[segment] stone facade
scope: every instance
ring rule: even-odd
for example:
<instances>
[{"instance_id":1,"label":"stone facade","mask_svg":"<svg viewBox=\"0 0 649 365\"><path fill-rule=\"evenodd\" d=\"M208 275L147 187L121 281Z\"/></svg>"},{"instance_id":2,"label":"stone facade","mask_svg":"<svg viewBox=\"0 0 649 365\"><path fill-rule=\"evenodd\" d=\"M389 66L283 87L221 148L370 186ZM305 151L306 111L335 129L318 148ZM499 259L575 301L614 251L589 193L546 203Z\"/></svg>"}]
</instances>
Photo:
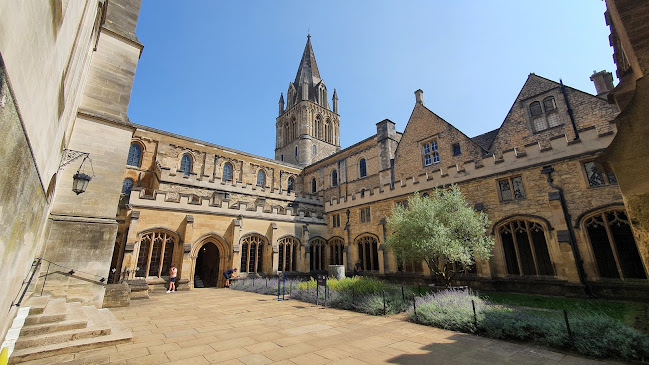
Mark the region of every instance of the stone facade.
<instances>
[{"instance_id":1,"label":"stone facade","mask_svg":"<svg viewBox=\"0 0 649 365\"><path fill-rule=\"evenodd\" d=\"M303 87L289 86L287 110L280 98L275 161L138 125L131 142L141 147L137 166L127 166L125 177L134 188L125 197L120 210L120 232L114 261L122 277L144 277L153 289L166 283L166 268L175 263L188 288L206 283L220 287L225 281L219 273L235 267L244 275L274 275L280 272L299 274L325 271L329 264L345 266L349 273L355 261L361 260L365 273L397 280L428 280L429 271L424 263L401 263L383 244L390 233L385 223L393 208L418 192L425 195L436 188L457 184L474 208L488 213L496 246L490 260L478 262L457 280L478 288L560 294L648 297L646 242L633 233L615 177L609 170L598 171L594 160L614 139L617 107L606 102L600 89L597 97L531 73L499 129L470 138L424 106L423 90L416 91L415 105L404 133L398 133L392 120L377 122L377 134L344 149L332 149L303 160L299 156L310 151L300 143L314 140L313 119L317 114L331 112L316 90L320 80L309 38L296 79ZM153 233L171 237L168 258L149 243ZM232 178L223 180L225 163L231 166ZM263 186L257 186L259 170L267 177ZM297 147L298 160L286 159ZM337 147L337 130L330 146ZM192 163L183 166L183 156ZM288 178L294 179L289 192Z\"/></svg>"},{"instance_id":2,"label":"stone facade","mask_svg":"<svg viewBox=\"0 0 649 365\"><path fill-rule=\"evenodd\" d=\"M0 290L0 302L6 309L0 317L0 335L4 335L23 294L43 288L46 294L101 306L118 224L115 218L115 208L119 200L124 167L122 161L126 158L134 129L126 116L134 73L142 47L134 34L140 8L140 1L112 0L107 1L7 1L0 4L0 43L2 70L0 81L0 123L7 134L0 155L4 168L3 193L0 203L2 235L0 271L6 283ZM72 194L72 180L77 170L93 177L83 195ZM22 281L34 277L29 287ZM72 161L65 156L77 156Z\"/></svg>"}]
</instances>

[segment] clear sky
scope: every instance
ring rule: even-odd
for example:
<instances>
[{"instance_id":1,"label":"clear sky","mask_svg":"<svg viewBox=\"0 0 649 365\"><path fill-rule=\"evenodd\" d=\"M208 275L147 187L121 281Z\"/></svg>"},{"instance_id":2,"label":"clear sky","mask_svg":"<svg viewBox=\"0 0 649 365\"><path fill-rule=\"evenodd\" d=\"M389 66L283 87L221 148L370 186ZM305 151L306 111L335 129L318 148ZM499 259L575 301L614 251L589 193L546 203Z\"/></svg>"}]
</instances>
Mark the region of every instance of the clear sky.
<instances>
[{"instance_id":1,"label":"clear sky","mask_svg":"<svg viewBox=\"0 0 649 365\"><path fill-rule=\"evenodd\" d=\"M414 91L422 88L427 107L471 137L499 127L529 74L534 73L590 93L596 92L589 78L594 70L615 70L608 38L610 31L604 21L605 3L600 0L584 0L364 1L337 0L323 1L197 1L143 0L136 34L145 46L137 68L128 115L133 122L267 157L274 158L275 128L280 92L286 93L290 81L294 80L309 30L318 66L330 96L337 90L341 117L340 142L344 148L376 133L375 123L387 118L395 122L398 131L403 131L415 103Z\"/></svg>"}]
</instances>

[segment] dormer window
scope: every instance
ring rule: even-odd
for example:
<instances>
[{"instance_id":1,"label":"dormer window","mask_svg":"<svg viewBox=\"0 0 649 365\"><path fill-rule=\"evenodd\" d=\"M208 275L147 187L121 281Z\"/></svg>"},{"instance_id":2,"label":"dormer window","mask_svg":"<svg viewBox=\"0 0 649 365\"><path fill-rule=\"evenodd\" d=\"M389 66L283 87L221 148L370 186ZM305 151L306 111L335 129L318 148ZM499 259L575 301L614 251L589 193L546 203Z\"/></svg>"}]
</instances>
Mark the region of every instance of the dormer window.
<instances>
[{"instance_id":1,"label":"dormer window","mask_svg":"<svg viewBox=\"0 0 649 365\"><path fill-rule=\"evenodd\" d=\"M423 162L424 166L429 166L440 162L440 157L438 151L438 146L437 139L429 142L422 145L422 150Z\"/></svg>"},{"instance_id":2,"label":"dormer window","mask_svg":"<svg viewBox=\"0 0 649 365\"><path fill-rule=\"evenodd\" d=\"M559 115L555 98L553 96L549 96L543 99L542 105L540 101L533 101L529 106L529 112L531 117L533 132L538 132L561 125L561 119Z\"/></svg>"}]
</instances>

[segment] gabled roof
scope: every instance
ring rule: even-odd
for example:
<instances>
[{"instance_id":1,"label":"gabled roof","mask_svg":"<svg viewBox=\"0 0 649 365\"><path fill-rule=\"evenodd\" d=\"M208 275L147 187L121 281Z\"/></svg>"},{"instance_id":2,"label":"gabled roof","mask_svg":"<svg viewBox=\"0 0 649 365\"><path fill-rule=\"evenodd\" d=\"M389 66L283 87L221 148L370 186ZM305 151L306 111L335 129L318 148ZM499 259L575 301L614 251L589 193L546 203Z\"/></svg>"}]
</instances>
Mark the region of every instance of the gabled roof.
<instances>
[{"instance_id":1,"label":"gabled roof","mask_svg":"<svg viewBox=\"0 0 649 365\"><path fill-rule=\"evenodd\" d=\"M499 127L498 129L493 130L474 137L470 138L473 142L477 144L481 147L486 151L489 151L490 148L492 143L499 131Z\"/></svg>"}]
</instances>

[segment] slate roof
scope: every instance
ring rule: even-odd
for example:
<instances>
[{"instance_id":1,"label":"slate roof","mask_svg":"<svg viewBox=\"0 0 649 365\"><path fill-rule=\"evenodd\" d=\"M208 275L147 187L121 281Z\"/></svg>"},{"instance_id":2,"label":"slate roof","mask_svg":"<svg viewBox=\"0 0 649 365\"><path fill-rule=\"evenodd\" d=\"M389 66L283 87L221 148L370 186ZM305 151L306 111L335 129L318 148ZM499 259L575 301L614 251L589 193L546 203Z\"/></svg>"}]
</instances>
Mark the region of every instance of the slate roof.
<instances>
[{"instance_id":1,"label":"slate roof","mask_svg":"<svg viewBox=\"0 0 649 365\"><path fill-rule=\"evenodd\" d=\"M470 138L473 142L477 144L481 147L486 151L488 152L493 142L499 131L499 128L496 129L471 138Z\"/></svg>"}]
</instances>

